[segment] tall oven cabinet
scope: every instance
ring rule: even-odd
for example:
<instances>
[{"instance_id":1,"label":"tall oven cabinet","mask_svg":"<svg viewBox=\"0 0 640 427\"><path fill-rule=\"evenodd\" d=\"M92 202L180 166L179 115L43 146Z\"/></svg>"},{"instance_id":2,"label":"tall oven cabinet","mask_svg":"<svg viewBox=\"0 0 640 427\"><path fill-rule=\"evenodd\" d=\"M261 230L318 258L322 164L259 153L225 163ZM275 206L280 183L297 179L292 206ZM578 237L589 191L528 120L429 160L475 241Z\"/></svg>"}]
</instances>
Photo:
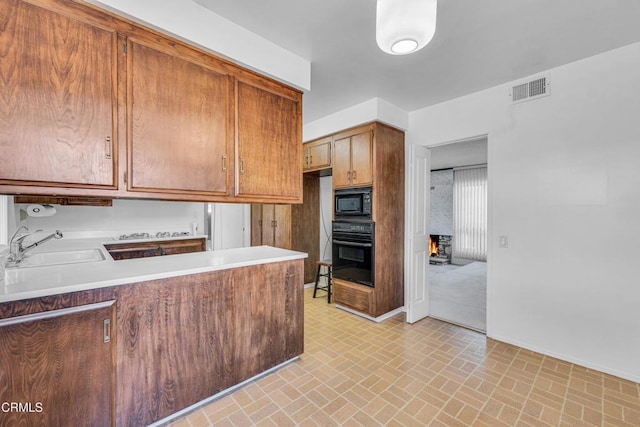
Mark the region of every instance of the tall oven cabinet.
<instances>
[{"instance_id":1,"label":"tall oven cabinet","mask_svg":"<svg viewBox=\"0 0 640 427\"><path fill-rule=\"evenodd\" d=\"M375 224L373 282L373 287L337 278L333 279L333 291L336 304L352 309L371 317L377 317L404 306L404 197L405 177L404 132L378 122L375 122L343 131L333 135L334 148L333 153L333 189L372 186L372 220Z\"/></svg>"}]
</instances>

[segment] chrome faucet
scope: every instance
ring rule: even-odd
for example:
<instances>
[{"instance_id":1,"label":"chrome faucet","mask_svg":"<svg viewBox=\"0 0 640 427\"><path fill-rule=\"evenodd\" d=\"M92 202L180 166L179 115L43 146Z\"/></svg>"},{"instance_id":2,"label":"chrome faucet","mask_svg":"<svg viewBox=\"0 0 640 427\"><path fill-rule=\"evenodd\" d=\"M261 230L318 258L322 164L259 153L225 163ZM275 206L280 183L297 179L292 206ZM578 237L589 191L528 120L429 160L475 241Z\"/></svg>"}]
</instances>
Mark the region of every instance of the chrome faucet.
<instances>
[{"instance_id":1,"label":"chrome faucet","mask_svg":"<svg viewBox=\"0 0 640 427\"><path fill-rule=\"evenodd\" d=\"M7 260L9 264L18 265L24 258L24 254L30 250L54 238L59 239L63 237L63 234L58 230L42 239L30 244L25 247L23 244L25 238L43 230L37 230L30 233L26 226L21 226L15 231L10 240L10 253ZM27 232L19 235L19 232L24 229Z\"/></svg>"}]
</instances>

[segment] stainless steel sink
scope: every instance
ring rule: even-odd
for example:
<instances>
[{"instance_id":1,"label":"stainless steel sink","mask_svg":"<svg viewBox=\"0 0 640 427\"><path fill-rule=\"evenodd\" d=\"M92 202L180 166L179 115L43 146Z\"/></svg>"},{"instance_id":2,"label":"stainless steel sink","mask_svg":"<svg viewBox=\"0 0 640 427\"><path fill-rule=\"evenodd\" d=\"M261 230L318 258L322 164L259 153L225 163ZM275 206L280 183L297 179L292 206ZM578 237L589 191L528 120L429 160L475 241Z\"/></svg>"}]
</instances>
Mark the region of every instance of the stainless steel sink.
<instances>
[{"instance_id":1,"label":"stainless steel sink","mask_svg":"<svg viewBox=\"0 0 640 427\"><path fill-rule=\"evenodd\" d=\"M68 264L102 261L106 259L100 249L84 249L82 250L76 250L34 253L29 254L15 267L20 268L24 268L50 266Z\"/></svg>"}]
</instances>

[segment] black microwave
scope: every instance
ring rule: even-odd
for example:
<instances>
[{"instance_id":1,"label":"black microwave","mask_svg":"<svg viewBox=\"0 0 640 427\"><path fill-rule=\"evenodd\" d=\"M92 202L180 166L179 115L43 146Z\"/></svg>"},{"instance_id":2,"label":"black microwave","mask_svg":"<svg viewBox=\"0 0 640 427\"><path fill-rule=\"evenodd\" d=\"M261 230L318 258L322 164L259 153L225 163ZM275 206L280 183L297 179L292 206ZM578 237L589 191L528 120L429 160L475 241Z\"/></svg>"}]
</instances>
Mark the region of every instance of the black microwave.
<instances>
[{"instance_id":1,"label":"black microwave","mask_svg":"<svg viewBox=\"0 0 640 427\"><path fill-rule=\"evenodd\" d=\"M334 193L334 218L338 219L343 218L355 218L370 219L372 215L372 187L361 187L363 188L336 189Z\"/></svg>"}]
</instances>

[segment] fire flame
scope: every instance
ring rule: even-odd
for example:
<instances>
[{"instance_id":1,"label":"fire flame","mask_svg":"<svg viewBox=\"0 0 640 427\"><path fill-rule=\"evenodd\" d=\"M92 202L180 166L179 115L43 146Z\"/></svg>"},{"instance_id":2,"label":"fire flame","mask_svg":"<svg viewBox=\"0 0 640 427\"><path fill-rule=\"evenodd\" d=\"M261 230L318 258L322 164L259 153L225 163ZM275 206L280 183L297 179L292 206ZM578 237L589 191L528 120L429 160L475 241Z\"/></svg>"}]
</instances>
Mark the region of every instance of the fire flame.
<instances>
[{"instance_id":1,"label":"fire flame","mask_svg":"<svg viewBox=\"0 0 640 427\"><path fill-rule=\"evenodd\" d=\"M429 256L438 256L439 254L438 246L434 240L433 241L431 237L429 239Z\"/></svg>"}]
</instances>

